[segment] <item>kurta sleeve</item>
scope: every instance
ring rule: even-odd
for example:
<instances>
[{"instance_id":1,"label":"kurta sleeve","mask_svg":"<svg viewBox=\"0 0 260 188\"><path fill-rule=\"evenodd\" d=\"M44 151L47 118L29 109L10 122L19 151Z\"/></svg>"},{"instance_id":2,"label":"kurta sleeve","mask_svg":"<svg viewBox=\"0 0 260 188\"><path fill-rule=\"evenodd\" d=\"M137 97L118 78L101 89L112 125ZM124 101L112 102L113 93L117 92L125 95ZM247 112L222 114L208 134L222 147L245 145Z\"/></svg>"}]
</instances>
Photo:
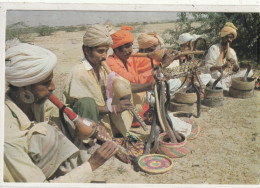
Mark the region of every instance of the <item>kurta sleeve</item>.
<instances>
[{"instance_id":1,"label":"kurta sleeve","mask_svg":"<svg viewBox=\"0 0 260 188\"><path fill-rule=\"evenodd\" d=\"M232 48L231 50L231 54L236 63L236 65L238 65L238 61L236 53Z\"/></svg>"},{"instance_id":2,"label":"kurta sleeve","mask_svg":"<svg viewBox=\"0 0 260 188\"><path fill-rule=\"evenodd\" d=\"M50 180L51 183L89 183L92 179L92 169L89 162L86 162L81 165L75 168L65 175L63 176L61 176L53 180Z\"/></svg>"},{"instance_id":3,"label":"kurta sleeve","mask_svg":"<svg viewBox=\"0 0 260 188\"><path fill-rule=\"evenodd\" d=\"M27 153L28 151L27 139L26 135L28 131L20 129L26 129L24 125L30 123L29 119L20 114L12 112L9 108L9 106L5 105L5 112L4 145L4 153L3 151L4 157L4 182L43 182L46 178L45 176L39 167L35 165ZM18 124L17 117L20 117L19 121L22 123Z\"/></svg>"},{"instance_id":4,"label":"kurta sleeve","mask_svg":"<svg viewBox=\"0 0 260 188\"><path fill-rule=\"evenodd\" d=\"M211 72L210 69L213 66L217 66L218 64L219 57L220 53L218 48L216 48L218 47L214 45L210 47L207 54L206 53L205 62L205 67L207 71L207 72Z\"/></svg>"},{"instance_id":5,"label":"kurta sleeve","mask_svg":"<svg viewBox=\"0 0 260 188\"><path fill-rule=\"evenodd\" d=\"M21 147L17 147L11 144L5 143L4 146L4 181L7 182L47 182L46 178L41 169L34 164L28 155ZM89 183L92 179L92 170L89 162L86 162L81 165L75 168L65 175L57 178L53 180L50 180L50 182L55 183Z\"/></svg>"},{"instance_id":6,"label":"kurta sleeve","mask_svg":"<svg viewBox=\"0 0 260 188\"><path fill-rule=\"evenodd\" d=\"M4 181L9 182L43 182L47 179L39 167L34 164L29 156L25 151L24 148L15 144L8 143L4 143Z\"/></svg>"}]
</instances>

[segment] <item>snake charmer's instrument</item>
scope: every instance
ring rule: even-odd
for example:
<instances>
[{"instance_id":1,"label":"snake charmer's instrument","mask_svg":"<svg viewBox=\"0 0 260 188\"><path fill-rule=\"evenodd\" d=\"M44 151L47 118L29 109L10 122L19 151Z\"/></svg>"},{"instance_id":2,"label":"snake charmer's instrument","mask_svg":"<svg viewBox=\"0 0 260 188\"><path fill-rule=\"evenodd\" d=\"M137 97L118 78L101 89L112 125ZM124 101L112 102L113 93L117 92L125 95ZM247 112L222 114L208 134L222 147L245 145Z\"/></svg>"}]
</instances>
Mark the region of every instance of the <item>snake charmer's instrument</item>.
<instances>
[{"instance_id":1,"label":"snake charmer's instrument","mask_svg":"<svg viewBox=\"0 0 260 188\"><path fill-rule=\"evenodd\" d=\"M227 45L227 50L224 58L226 61L227 62L231 62L229 61L233 60L233 56L232 56L230 48L230 44L228 42ZM223 72L225 69L228 73L230 75L234 74L233 69L233 65L231 65L231 66L224 69ZM221 61L222 61L221 57L220 60Z\"/></svg>"},{"instance_id":2,"label":"snake charmer's instrument","mask_svg":"<svg viewBox=\"0 0 260 188\"><path fill-rule=\"evenodd\" d=\"M164 54L165 56L166 49L160 49L162 50L158 50L148 53L133 53L132 52L131 57L145 57L152 58L158 61L162 61ZM201 51L195 50L197 51L187 51L181 52L175 57L177 58L181 56L189 55L194 54L192 55L197 54L202 55L206 52L205 51Z\"/></svg>"},{"instance_id":3,"label":"snake charmer's instrument","mask_svg":"<svg viewBox=\"0 0 260 188\"><path fill-rule=\"evenodd\" d=\"M62 103L60 101L53 93L49 93L49 95L48 99L56 106L65 113L68 117L74 124L76 127L76 129L80 139L83 140L87 138L97 138L98 140L98 127L102 125L99 125L95 123L95 122L87 118L80 117L80 116L71 110ZM128 156L129 154L126 150L126 149L119 145L116 145L117 148L123 153ZM111 140L110 140L110 141L114 142Z\"/></svg>"},{"instance_id":4,"label":"snake charmer's instrument","mask_svg":"<svg viewBox=\"0 0 260 188\"><path fill-rule=\"evenodd\" d=\"M203 55L205 54L205 50L197 50L197 45L200 40L202 40L204 44L204 48L206 48L206 43L205 39L199 38L197 40L190 42L191 51L183 51L178 53L175 57L176 58L180 57L181 56L192 56L191 60L188 61L180 66L173 68L161 70L166 78L170 79L182 77L188 74L195 73L195 78L199 83L200 87L204 87L201 81L199 76L196 73L197 69L199 65L198 61L194 58L194 55ZM162 61L163 57L166 53L166 49L160 49L162 50L158 50L148 53L132 53L131 56L134 57L146 57L154 59L158 61Z\"/></svg>"},{"instance_id":5,"label":"snake charmer's instrument","mask_svg":"<svg viewBox=\"0 0 260 188\"><path fill-rule=\"evenodd\" d=\"M112 87L114 94L118 99L122 100L126 100L126 99L130 101L131 95L131 89L130 85L121 79L116 76L115 76L113 80ZM131 110L131 111L137 120L141 125L144 130L147 131L147 126L138 113L134 107L134 104L133 107ZM110 68L108 66L104 60L102 63L102 65L108 74L112 72Z\"/></svg>"}]
</instances>

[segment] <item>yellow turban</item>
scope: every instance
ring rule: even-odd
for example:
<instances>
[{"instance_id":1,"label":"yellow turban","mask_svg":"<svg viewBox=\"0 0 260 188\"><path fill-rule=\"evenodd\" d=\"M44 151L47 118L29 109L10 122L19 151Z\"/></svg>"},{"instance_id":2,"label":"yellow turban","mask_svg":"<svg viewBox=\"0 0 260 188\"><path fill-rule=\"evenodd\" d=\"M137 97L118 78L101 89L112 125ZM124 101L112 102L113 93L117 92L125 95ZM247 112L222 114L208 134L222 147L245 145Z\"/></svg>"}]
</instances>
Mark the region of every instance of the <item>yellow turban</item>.
<instances>
[{"instance_id":1,"label":"yellow turban","mask_svg":"<svg viewBox=\"0 0 260 188\"><path fill-rule=\"evenodd\" d=\"M146 49L151 47L155 45L158 46L158 45L162 45L163 41L162 39L157 33L153 32L147 32L149 33L144 33L139 36L138 39L138 44L140 49Z\"/></svg>"},{"instance_id":2,"label":"yellow turban","mask_svg":"<svg viewBox=\"0 0 260 188\"><path fill-rule=\"evenodd\" d=\"M235 40L237 36L237 31L236 33L237 28L235 27L233 23L229 22L228 21L222 29L221 32L221 38L226 36L230 34L233 34L234 38Z\"/></svg>"}]
</instances>

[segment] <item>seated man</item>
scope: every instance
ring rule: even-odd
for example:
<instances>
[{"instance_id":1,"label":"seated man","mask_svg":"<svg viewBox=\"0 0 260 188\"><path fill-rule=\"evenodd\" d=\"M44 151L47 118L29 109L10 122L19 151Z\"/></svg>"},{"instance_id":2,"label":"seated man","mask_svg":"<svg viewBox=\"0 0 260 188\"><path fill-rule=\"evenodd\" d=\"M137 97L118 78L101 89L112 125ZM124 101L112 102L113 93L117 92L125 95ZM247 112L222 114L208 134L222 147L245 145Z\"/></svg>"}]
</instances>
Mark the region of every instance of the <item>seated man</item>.
<instances>
[{"instance_id":1,"label":"seated man","mask_svg":"<svg viewBox=\"0 0 260 188\"><path fill-rule=\"evenodd\" d=\"M79 150L71 141L66 138L54 123L50 121L53 107L49 105L50 101L47 100L48 94L55 89L54 83L52 82L53 74L53 70L57 62L56 56L50 51L37 46L24 43L16 43L6 50L6 62L5 66L6 80L9 85L9 89L6 93L5 100L4 148L4 182L40 182L67 183L82 183L91 181L91 172L100 166L107 160L116 153L117 150L113 142L105 142L91 157L86 150Z\"/></svg>"},{"instance_id":2,"label":"seated man","mask_svg":"<svg viewBox=\"0 0 260 188\"><path fill-rule=\"evenodd\" d=\"M106 27L101 25L94 25L88 28L83 38L83 44L82 48L84 57L81 63L74 66L68 76L65 84L64 95L65 103L69 105L73 110L83 117L89 118L97 122L101 122L110 136L116 135L116 131L119 131L124 137L128 134L133 118L132 112L127 111L133 107L128 100L122 100L120 101L113 98L112 106L106 103L107 95L106 97L107 75L101 64L101 62L106 60L108 49L113 42ZM94 113L90 111L90 104L85 100L88 98L93 98L99 109L95 111L96 116L90 115Z\"/></svg>"},{"instance_id":3,"label":"seated man","mask_svg":"<svg viewBox=\"0 0 260 188\"><path fill-rule=\"evenodd\" d=\"M221 42L217 44L212 45L209 49L207 54L205 58L205 65L207 70L211 75L213 79L210 81L212 85L216 79L220 77L221 73L219 71L223 70L223 75L222 79L218 82L217 87L223 88L224 91L228 91L230 86L231 86L231 79L235 77L242 77L246 74L246 70L240 71L239 68L240 70L238 63L236 53L230 46L232 42L237 36L237 31L236 33L237 28L231 23L227 22L220 32ZM248 77L250 77L254 74L251 70L248 75Z\"/></svg>"},{"instance_id":4,"label":"seated man","mask_svg":"<svg viewBox=\"0 0 260 188\"><path fill-rule=\"evenodd\" d=\"M153 80L153 75L151 74L152 70L150 67L142 70L140 64L144 65L146 64L151 65L150 60L149 58L131 57L133 41L134 41L134 37L132 33L128 30L132 30L132 28L130 27L122 26L122 29L118 31L111 35L113 42L112 48L114 53L108 57L106 61L109 67L114 71L132 83L141 84L149 84L153 83L154 79ZM166 67L174 60L174 58L171 50L168 50L165 55L162 61L163 66ZM142 73L139 72L141 71Z\"/></svg>"},{"instance_id":5,"label":"seated man","mask_svg":"<svg viewBox=\"0 0 260 188\"><path fill-rule=\"evenodd\" d=\"M134 35L128 30L132 30L132 27L122 26L122 29L117 31L111 35L113 42L112 48L114 53L108 57L106 61L109 67L118 74L131 82L132 92L136 94L133 95L134 104L136 108L139 112L142 112L144 108L144 104L146 99L145 97L146 95L145 91L151 90L154 80L152 73L152 68L146 66L142 71L139 65L151 65L149 58L131 57L133 41L134 41ZM174 59L173 55L171 50L168 50L165 55L162 62L163 66L168 66Z\"/></svg>"},{"instance_id":6,"label":"seated man","mask_svg":"<svg viewBox=\"0 0 260 188\"><path fill-rule=\"evenodd\" d=\"M139 51L137 52L144 53L148 53L152 52L156 50L160 50L160 49L163 44L163 40L157 33L153 32L149 32L147 33L142 33L138 38ZM151 63L150 64L146 62L139 61L137 65L138 72L139 74L143 72L144 71L150 70L156 66L157 66L161 63L154 59L150 58ZM181 83L179 79L170 79L168 82L169 86L170 94L174 94L177 89L181 86ZM150 95L149 92L148 95Z\"/></svg>"},{"instance_id":7,"label":"seated man","mask_svg":"<svg viewBox=\"0 0 260 188\"><path fill-rule=\"evenodd\" d=\"M200 36L202 35L192 35L189 33L184 33L180 35L178 39L178 43L180 46L180 51L183 52L188 51L192 51L193 49L191 48L193 48L191 44L193 42L202 37ZM208 84L211 79L211 75L209 74L203 74L199 68L197 73L199 74L199 78L201 83L198 83L198 81L195 81L196 86L201 84L204 89L207 84ZM175 60L169 67L179 66L182 64L187 62L188 61L192 60L193 56L194 55L189 55L185 56L181 56L179 60ZM186 88L187 86L187 85L185 86ZM189 85L191 84L187 84Z\"/></svg>"},{"instance_id":8,"label":"seated man","mask_svg":"<svg viewBox=\"0 0 260 188\"><path fill-rule=\"evenodd\" d=\"M138 40L137 38L139 48L138 53L149 53L160 49L163 44L163 40L157 33L153 32L149 32L147 33L143 33L139 35ZM155 59L150 58L151 63L150 64L145 62L139 62L138 67L138 72L140 73L147 70L151 69L160 64L160 62L155 60Z\"/></svg>"}]
</instances>

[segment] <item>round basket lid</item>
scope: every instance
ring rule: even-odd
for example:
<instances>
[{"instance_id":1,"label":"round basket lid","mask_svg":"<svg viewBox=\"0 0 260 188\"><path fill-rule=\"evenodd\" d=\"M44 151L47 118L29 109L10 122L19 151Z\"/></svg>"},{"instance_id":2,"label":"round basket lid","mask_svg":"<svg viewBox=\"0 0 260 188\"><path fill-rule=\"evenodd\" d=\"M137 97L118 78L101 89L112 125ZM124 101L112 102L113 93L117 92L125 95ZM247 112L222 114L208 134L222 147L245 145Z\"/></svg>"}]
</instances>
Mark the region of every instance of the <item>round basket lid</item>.
<instances>
[{"instance_id":1,"label":"round basket lid","mask_svg":"<svg viewBox=\"0 0 260 188\"><path fill-rule=\"evenodd\" d=\"M149 154L143 156L138 160L138 164L141 169L146 172L155 174L159 173L163 173L171 169L173 165L173 164L172 160L168 157L164 155L158 154Z\"/></svg>"}]
</instances>

